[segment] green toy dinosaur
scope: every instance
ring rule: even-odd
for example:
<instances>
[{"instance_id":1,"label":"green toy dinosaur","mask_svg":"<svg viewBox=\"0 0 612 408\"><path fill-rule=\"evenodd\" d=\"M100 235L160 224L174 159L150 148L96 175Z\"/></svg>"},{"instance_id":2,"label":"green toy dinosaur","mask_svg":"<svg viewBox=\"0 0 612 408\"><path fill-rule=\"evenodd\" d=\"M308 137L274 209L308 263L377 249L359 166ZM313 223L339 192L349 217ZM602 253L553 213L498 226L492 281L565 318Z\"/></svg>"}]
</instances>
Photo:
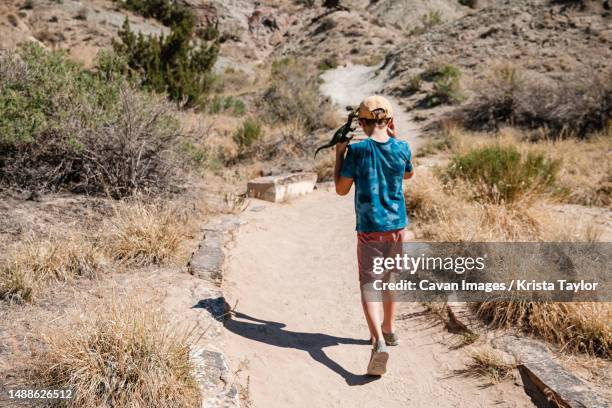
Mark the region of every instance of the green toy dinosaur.
<instances>
[{"instance_id":1,"label":"green toy dinosaur","mask_svg":"<svg viewBox=\"0 0 612 408\"><path fill-rule=\"evenodd\" d=\"M353 111L348 115L347 122L338 129L334 134L330 142L324 145L317 148L315 152L315 159L318 152L323 149L332 147L337 144L347 142L351 140L353 136L347 137L348 133L354 131L356 128L351 127L353 121L358 115L358 111Z\"/></svg>"}]
</instances>

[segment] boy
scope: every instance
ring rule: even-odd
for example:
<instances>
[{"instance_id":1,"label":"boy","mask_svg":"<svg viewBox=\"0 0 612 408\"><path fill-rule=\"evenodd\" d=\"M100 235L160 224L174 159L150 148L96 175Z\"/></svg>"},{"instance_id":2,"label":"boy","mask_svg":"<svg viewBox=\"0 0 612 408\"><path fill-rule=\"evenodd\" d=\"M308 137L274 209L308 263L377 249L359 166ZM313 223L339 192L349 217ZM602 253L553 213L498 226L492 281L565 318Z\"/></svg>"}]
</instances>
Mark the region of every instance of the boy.
<instances>
[{"instance_id":1,"label":"boy","mask_svg":"<svg viewBox=\"0 0 612 408\"><path fill-rule=\"evenodd\" d=\"M365 253L378 243L386 248L384 256L393 256L393 252L400 248L403 241L404 229L407 224L407 218L403 192L402 180L412 177L413 173L410 150L408 144L395 138L392 107L384 97L375 95L368 97L361 102L358 113L359 124L368 138L355 144L344 143L336 145L336 160L334 174L336 193L346 196L355 182L355 196L356 226L358 242L357 249L362 306L371 336L373 348L367 372L371 375L381 375L385 373L388 354L386 346L394 346L400 342L394 330L395 304L390 293L383 292L383 319L381 323L381 306L379 301L371 301L366 295L366 288L379 278L388 282L389 274L379 275L373 273L371 261L366 260Z\"/></svg>"}]
</instances>

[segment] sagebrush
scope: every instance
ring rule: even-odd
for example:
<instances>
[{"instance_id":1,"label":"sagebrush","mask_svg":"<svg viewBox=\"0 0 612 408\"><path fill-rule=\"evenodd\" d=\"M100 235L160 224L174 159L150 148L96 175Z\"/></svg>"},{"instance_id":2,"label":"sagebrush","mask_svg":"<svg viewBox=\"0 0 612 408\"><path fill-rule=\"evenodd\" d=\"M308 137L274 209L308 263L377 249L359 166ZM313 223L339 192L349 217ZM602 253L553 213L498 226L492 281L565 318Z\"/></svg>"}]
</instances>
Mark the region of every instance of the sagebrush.
<instances>
[{"instance_id":1,"label":"sagebrush","mask_svg":"<svg viewBox=\"0 0 612 408\"><path fill-rule=\"evenodd\" d=\"M75 192L102 193L115 197L123 197L142 190L155 191L174 189L179 169L173 147L181 137L172 109L162 98L139 92L120 76L112 77L88 71L69 61L64 54L46 51L37 45L29 44L16 55L6 54L0 55L0 183L36 190L55 190L65 187Z\"/></svg>"},{"instance_id":2,"label":"sagebrush","mask_svg":"<svg viewBox=\"0 0 612 408\"><path fill-rule=\"evenodd\" d=\"M513 146L493 145L474 149L464 154L458 154L454 156L444 175L447 179L454 180L460 179L469 182L473 189L475 199L493 202L512 202L522 198L525 194L541 192L554 183L560 165L560 161L548 159L544 154L530 151L524 154Z\"/></svg>"},{"instance_id":3,"label":"sagebrush","mask_svg":"<svg viewBox=\"0 0 612 408\"><path fill-rule=\"evenodd\" d=\"M546 134L558 137L576 136L585 137L602 130L606 129L612 119L612 70L602 72L588 71L571 74L559 79L555 79L530 72L509 64L503 64L491 68L482 80L475 85L474 90L475 95L469 104L461 110L458 116L468 128L482 130L491 130L507 124L532 129L545 128L550 131Z\"/></svg>"}]
</instances>

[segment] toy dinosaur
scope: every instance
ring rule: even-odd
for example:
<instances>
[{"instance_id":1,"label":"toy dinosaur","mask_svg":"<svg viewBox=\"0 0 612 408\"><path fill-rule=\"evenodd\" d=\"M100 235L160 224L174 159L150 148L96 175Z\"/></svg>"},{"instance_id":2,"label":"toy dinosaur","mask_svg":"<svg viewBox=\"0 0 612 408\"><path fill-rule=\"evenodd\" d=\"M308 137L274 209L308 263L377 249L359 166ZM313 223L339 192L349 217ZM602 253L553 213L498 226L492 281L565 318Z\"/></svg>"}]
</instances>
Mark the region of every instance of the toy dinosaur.
<instances>
[{"instance_id":1,"label":"toy dinosaur","mask_svg":"<svg viewBox=\"0 0 612 408\"><path fill-rule=\"evenodd\" d=\"M350 141L353 137L347 137L348 133L354 131L356 128L351 127L353 121L358 115L358 111L352 111L348 116L346 123L339 128L334 134L330 142L324 145L317 148L315 152L315 158L319 151L323 149L332 147L339 143L344 143Z\"/></svg>"}]
</instances>

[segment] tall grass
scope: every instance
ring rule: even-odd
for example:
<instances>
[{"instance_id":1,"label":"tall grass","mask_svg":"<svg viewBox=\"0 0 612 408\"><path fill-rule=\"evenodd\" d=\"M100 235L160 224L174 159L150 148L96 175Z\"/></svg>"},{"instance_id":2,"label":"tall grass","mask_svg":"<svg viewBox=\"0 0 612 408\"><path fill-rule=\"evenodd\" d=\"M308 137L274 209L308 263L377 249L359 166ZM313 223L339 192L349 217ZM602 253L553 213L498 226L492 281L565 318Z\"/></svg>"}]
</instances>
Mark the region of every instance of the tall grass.
<instances>
[{"instance_id":1,"label":"tall grass","mask_svg":"<svg viewBox=\"0 0 612 408\"><path fill-rule=\"evenodd\" d=\"M490 301L473 305L478 315L495 327L504 327L515 326L537 335L552 343L560 346L563 350L572 352L579 351L607 358L612 358L612 328L609 323L612 316L612 304L585 302L580 303L546 302L527 302L523 301L509 302Z\"/></svg>"},{"instance_id":2,"label":"tall grass","mask_svg":"<svg viewBox=\"0 0 612 408\"><path fill-rule=\"evenodd\" d=\"M170 208L148 203L137 202L130 205L124 204L116 206L115 215L106 222L104 230L104 249L110 258L123 264L134 266L144 266L154 264L160 264L176 258L181 244L186 234L186 221L177 216Z\"/></svg>"},{"instance_id":3,"label":"tall grass","mask_svg":"<svg viewBox=\"0 0 612 408\"><path fill-rule=\"evenodd\" d=\"M80 235L67 238L54 237L43 239L35 239L31 238L13 248L8 255L6 263L0 270L0 298L16 302L33 301L40 291L51 282L64 282L73 280L80 277L95 277L103 267L103 258L98 247Z\"/></svg>"},{"instance_id":4,"label":"tall grass","mask_svg":"<svg viewBox=\"0 0 612 408\"><path fill-rule=\"evenodd\" d=\"M609 144L609 132L587 141L565 140L548 141L535 145L516 138L510 133L501 135L494 141L450 127L443 131L436 142L451 154L451 165L439 173L443 180L451 172L451 187L429 172L417 171L415 179L410 181L406 193L406 203L417 237L434 241L460 242L465 241L485 242L489 241L572 241L578 239L596 240L598 235L591 224L587 226L586 237L577 236L574 226L565 227L565 221L551 214L547 206L548 194L543 194L555 179L563 185L573 178L573 183L585 184L579 194L602 190L609 165L605 159ZM608 303L571 303L490 301L471 305L477 314L493 327L515 327L544 339L566 351L587 353L607 358L611 357L612 331L609 322L612 315L612 306ZM498 200L500 187L513 187L505 194L512 199ZM475 368L487 372L490 365L485 359L480 359ZM485 194L474 200L475 192ZM545 150L551 159L542 155Z\"/></svg>"},{"instance_id":5,"label":"tall grass","mask_svg":"<svg viewBox=\"0 0 612 408\"><path fill-rule=\"evenodd\" d=\"M189 359L189 335L176 335L155 305L133 296L124 296L120 299L114 296L98 307L74 317L66 323L47 330L43 337L44 352L35 362L32 374L37 383L51 388L74 389L74 399L60 401L61 406L85 408L108 407L158 408L179 407L200 407L201 399Z\"/></svg>"},{"instance_id":6,"label":"tall grass","mask_svg":"<svg viewBox=\"0 0 612 408\"><path fill-rule=\"evenodd\" d=\"M473 350L470 355L472 361L467 365L467 370L462 370L466 373L470 373L475 375L485 377L490 379L492 383L497 383L508 377L512 376L512 372L516 368L516 364L511 364L505 361L501 355L493 349L489 347L484 347Z\"/></svg>"}]
</instances>

